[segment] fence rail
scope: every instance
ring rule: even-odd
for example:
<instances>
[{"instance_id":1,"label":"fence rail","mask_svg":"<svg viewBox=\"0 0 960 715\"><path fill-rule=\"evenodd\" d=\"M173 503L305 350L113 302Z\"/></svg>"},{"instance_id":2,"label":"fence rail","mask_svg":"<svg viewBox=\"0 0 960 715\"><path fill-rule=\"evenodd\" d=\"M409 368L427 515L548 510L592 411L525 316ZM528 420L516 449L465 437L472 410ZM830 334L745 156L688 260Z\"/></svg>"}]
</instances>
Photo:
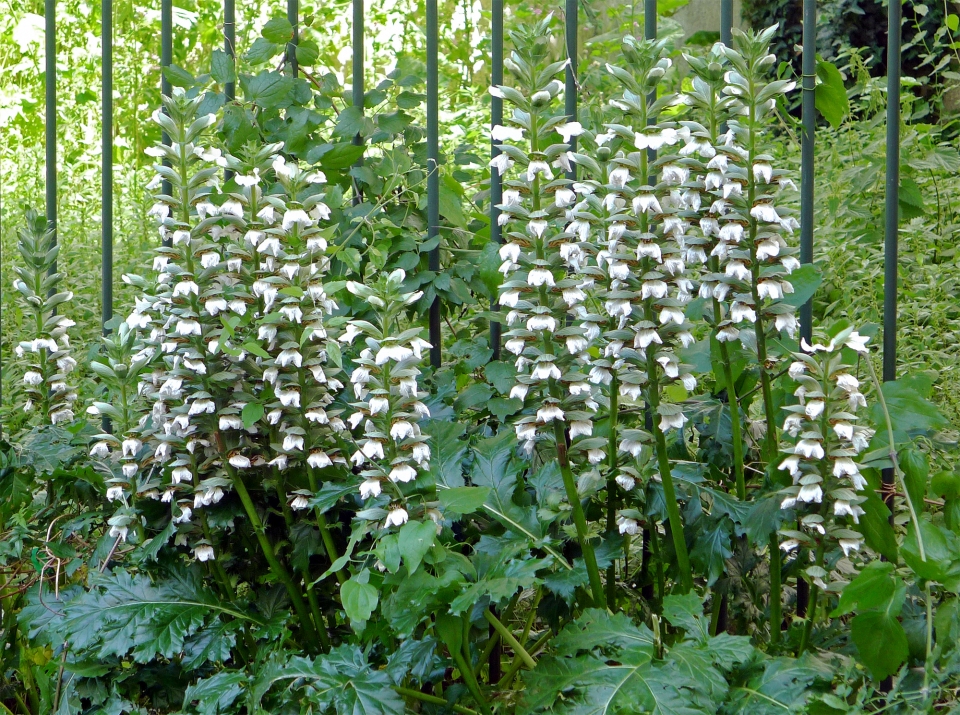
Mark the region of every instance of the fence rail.
<instances>
[{"instance_id":1,"label":"fence rail","mask_svg":"<svg viewBox=\"0 0 960 715\"><path fill-rule=\"evenodd\" d=\"M888 3L888 68L885 206L883 343L883 380L896 380L897 275L900 112L900 2ZM105 334L113 312L113 191L112 0L102 0L102 118L102 321ZM812 263L814 242L814 195L816 39L816 0L803 0L801 215L801 263ZM439 186L438 27L437 0L424 0L424 16L427 40L428 240L439 235ZM46 88L45 102L46 218L50 229L57 231L57 153L56 0L45 0ZM577 45L579 0L564 0L565 46L570 61L566 71L565 111L573 121L577 115ZM352 0L353 105L364 107L364 1ZM493 85L503 83L503 46L504 0L492 0L490 68ZM171 65L173 41L172 0L161 0L160 68ZM442 341L439 296L429 310L430 360L434 367L440 366ZM501 242L497 207L502 196L502 182L496 168L490 170L490 241ZM287 15L295 33L287 48L288 71L297 74L296 48L299 35L299 0L287 0ZM235 58L235 0L223 0L224 51ZM722 42L730 44L733 24L733 0L720 0L720 36ZM657 0L644 0L645 37L656 38ZM812 299L801 308L801 335L810 339ZM503 102L494 96L491 101L491 127L503 122ZM500 324L493 322L490 335L495 359L500 357ZM428 268L435 272L440 270L440 246L430 250ZM170 94L170 84L161 71L161 93ZM231 81L225 88L227 99L234 99L236 86ZM498 142L491 140L491 158L499 154ZM884 472L884 481L892 480L893 474ZM163 191L169 194L169 184L165 181Z\"/></svg>"}]
</instances>

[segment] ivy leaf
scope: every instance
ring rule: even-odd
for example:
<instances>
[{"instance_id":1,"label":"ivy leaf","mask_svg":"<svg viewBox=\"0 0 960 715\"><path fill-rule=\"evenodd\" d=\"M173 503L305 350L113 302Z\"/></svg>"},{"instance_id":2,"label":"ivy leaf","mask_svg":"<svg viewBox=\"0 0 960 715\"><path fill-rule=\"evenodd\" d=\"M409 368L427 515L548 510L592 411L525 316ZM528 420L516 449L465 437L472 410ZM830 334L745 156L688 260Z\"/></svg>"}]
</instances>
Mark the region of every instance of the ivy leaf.
<instances>
[{"instance_id":1,"label":"ivy leaf","mask_svg":"<svg viewBox=\"0 0 960 715\"><path fill-rule=\"evenodd\" d=\"M277 109L285 102L289 102L287 95L289 91L291 82L290 78L271 70L264 70L255 76L241 76L240 84L246 100L266 109Z\"/></svg>"},{"instance_id":2,"label":"ivy leaf","mask_svg":"<svg viewBox=\"0 0 960 715\"><path fill-rule=\"evenodd\" d=\"M174 87L188 88L193 87L196 81L192 74L175 64L171 64L163 67L163 75L170 83Z\"/></svg>"},{"instance_id":3,"label":"ivy leaf","mask_svg":"<svg viewBox=\"0 0 960 715\"><path fill-rule=\"evenodd\" d=\"M433 544L436 536L436 526L432 520L422 522L408 521L401 529L398 536L398 545L400 553L409 574L416 572L422 560Z\"/></svg>"},{"instance_id":4,"label":"ivy leaf","mask_svg":"<svg viewBox=\"0 0 960 715\"><path fill-rule=\"evenodd\" d=\"M490 492L488 487L458 487L442 491L439 495L440 503L444 511L453 512L459 514L470 514L483 506Z\"/></svg>"},{"instance_id":5,"label":"ivy leaf","mask_svg":"<svg viewBox=\"0 0 960 715\"><path fill-rule=\"evenodd\" d=\"M256 39L253 44L244 55L244 59L251 64L261 64L266 62L273 58L282 50L282 46L261 37Z\"/></svg>"},{"instance_id":6,"label":"ivy leaf","mask_svg":"<svg viewBox=\"0 0 960 715\"><path fill-rule=\"evenodd\" d=\"M211 77L220 85L234 82L236 78L235 71L234 61L232 57L221 49L214 49L212 54L211 67Z\"/></svg>"},{"instance_id":7,"label":"ivy leaf","mask_svg":"<svg viewBox=\"0 0 960 715\"><path fill-rule=\"evenodd\" d=\"M355 623L368 621L379 603L379 593L373 585L359 582L355 576L342 585L340 589L341 602L348 617Z\"/></svg>"},{"instance_id":8,"label":"ivy leaf","mask_svg":"<svg viewBox=\"0 0 960 715\"><path fill-rule=\"evenodd\" d=\"M276 17L268 20L260 34L268 41L279 44L283 44L293 39L293 28L289 20L283 17Z\"/></svg>"},{"instance_id":9,"label":"ivy leaf","mask_svg":"<svg viewBox=\"0 0 960 715\"><path fill-rule=\"evenodd\" d=\"M316 42L309 40L302 40L297 44L295 52L298 65L309 67L313 66L319 58L319 48Z\"/></svg>"},{"instance_id":10,"label":"ivy leaf","mask_svg":"<svg viewBox=\"0 0 960 715\"><path fill-rule=\"evenodd\" d=\"M355 106L349 106L342 110L337 118L334 132L334 136L345 138L351 138L359 135L363 136L367 121L362 108Z\"/></svg>"},{"instance_id":11,"label":"ivy leaf","mask_svg":"<svg viewBox=\"0 0 960 715\"><path fill-rule=\"evenodd\" d=\"M833 127L837 128L849 111L849 104L842 77L834 64L818 59L816 69L817 78L821 81L815 86L815 107Z\"/></svg>"},{"instance_id":12,"label":"ivy leaf","mask_svg":"<svg viewBox=\"0 0 960 715\"><path fill-rule=\"evenodd\" d=\"M851 622L851 635L863 662L877 681L897 672L909 654L906 634L899 620L889 613L876 611L858 614Z\"/></svg>"}]
</instances>

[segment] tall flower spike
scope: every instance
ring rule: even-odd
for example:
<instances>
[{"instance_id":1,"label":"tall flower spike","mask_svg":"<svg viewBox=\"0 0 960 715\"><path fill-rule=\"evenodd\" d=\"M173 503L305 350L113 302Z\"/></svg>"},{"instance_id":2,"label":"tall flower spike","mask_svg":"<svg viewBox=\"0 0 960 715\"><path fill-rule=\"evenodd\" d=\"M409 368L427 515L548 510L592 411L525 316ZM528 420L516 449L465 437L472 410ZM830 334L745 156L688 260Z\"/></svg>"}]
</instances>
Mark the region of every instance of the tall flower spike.
<instances>
[{"instance_id":1,"label":"tall flower spike","mask_svg":"<svg viewBox=\"0 0 960 715\"><path fill-rule=\"evenodd\" d=\"M857 410L866 404L855 375L855 366L843 361L843 348L849 347L860 352L867 352L860 335L848 327L839 333L826 345L805 346L805 352L795 354L788 373L798 385L795 394L799 403L783 408L789 413L784 421L784 432L793 439L782 451L778 468L790 475L793 484L783 490L782 508L799 512L798 530L784 530L781 548L788 551L804 546L817 548L817 553L822 555L824 545L831 543L839 547L847 557L862 545L862 534L851 529L850 523L859 523L859 516L864 513L860 505L866 499L861 494L867 484L855 459L867 446L874 431L857 423ZM826 574L821 561L806 569L807 575L822 588Z\"/></svg>"},{"instance_id":2,"label":"tall flower spike","mask_svg":"<svg viewBox=\"0 0 960 715\"><path fill-rule=\"evenodd\" d=\"M421 297L421 292L405 292L402 285L406 276L403 270L397 269L372 286L348 281L347 290L371 304L377 316L377 324L363 320L351 320L341 341L350 344L362 337L364 346L355 360L356 366L350 378L354 399L351 405L355 411L347 418L354 435L355 450L349 459L360 475L359 493L363 500L377 499L371 506L381 502L387 509L378 511L385 527L403 525L411 516L436 518L436 511L426 509L426 502L434 500L434 495L421 493L415 485L416 479L429 470L431 451L419 423L431 413L422 400L428 395L419 389L420 365L430 344L421 337L422 327L402 328L403 312Z\"/></svg>"},{"instance_id":3,"label":"tall flower spike","mask_svg":"<svg viewBox=\"0 0 960 715\"><path fill-rule=\"evenodd\" d=\"M22 380L26 398L25 411L39 411L41 421L55 425L72 422L77 393L70 376L77 363L70 354L68 329L76 324L69 317L57 314L57 307L69 303L74 295L68 291L57 291L64 274L51 271L59 252L44 218L34 211L26 211L25 225L18 230L18 249L23 265L14 266L16 276L13 286L20 295L24 319L31 322L32 339L20 342L14 352L27 363Z\"/></svg>"},{"instance_id":4,"label":"tall flower spike","mask_svg":"<svg viewBox=\"0 0 960 715\"><path fill-rule=\"evenodd\" d=\"M687 212L699 203L687 186L690 172L684 157L676 155L675 146L689 138L689 131L670 122L657 122L658 113L678 100L670 93L654 98L658 84L671 64L665 55L665 41L626 39L623 47L626 67L607 67L620 83L623 92L610 102L620 113L619 121L606 125L609 131L625 140L607 180L605 204L620 211L608 219L606 247L597 252L597 260L610 279L604 307L610 320L619 320L614 330L608 331L606 353L619 360L620 396L635 401L642 396L651 419L655 450L666 501L670 527L685 591L692 586L683 526L666 448L665 433L682 428L687 420L680 404L666 402L662 387L677 380L690 390L697 384L690 367L682 363L677 348L693 343L692 326L687 322L684 308L691 299L694 287L686 256ZM639 430L623 434L619 450L636 456L651 436ZM663 155L650 165L649 151L662 149Z\"/></svg>"},{"instance_id":5,"label":"tall flower spike","mask_svg":"<svg viewBox=\"0 0 960 715\"><path fill-rule=\"evenodd\" d=\"M500 150L514 162L504 174L504 189L500 215L506 243L501 247L503 282L500 288L500 305L510 308L506 317L505 348L516 356L517 382L510 395L525 401L525 409L513 425L526 455L532 455L540 442L555 447L596 603L603 599L603 590L571 466L571 454L590 455L594 413L597 407L584 370L595 331L585 314L585 278L581 272L585 254L582 244L589 240L590 225L576 222L576 188L562 173L571 169L568 139L583 132L581 126L557 111L557 99L564 86L557 76L566 63L545 64L543 54L550 27L543 22L534 31L520 30L513 33L516 49L505 63L519 86L494 88L511 108L505 129L494 129L505 141ZM567 439L573 443L568 453Z\"/></svg>"},{"instance_id":6,"label":"tall flower spike","mask_svg":"<svg viewBox=\"0 0 960 715\"><path fill-rule=\"evenodd\" d=\"M794 290L788 275L800 265L795 257L796 249L789 247L785 239L798 225L790 210L779 203L781 187L792 186L782 170L773 168L773 157L759 152L763 133L769 129L779 97L791 91L796 83L783 80L767 81L776 58L769 51L770 32L746 33L736 31L733 48L722 48L730 68L725 72L723 92L730 100L729 128L717 153L707 164L707 183L714 199L711 205L712 218L717 220L718 240L711 253L721 262L714 295L723 293L730 298L728 321L722 328L724 337L731 337L737 329L742 343L756 351L761 371L761 385L765 416L768 427L764 452L769 460L776 449L775 420L771 384L771 356L767 349L768 335L782 331L793 337L798 325L794 308L783 299Z\"/></svg>"}]
</instances>

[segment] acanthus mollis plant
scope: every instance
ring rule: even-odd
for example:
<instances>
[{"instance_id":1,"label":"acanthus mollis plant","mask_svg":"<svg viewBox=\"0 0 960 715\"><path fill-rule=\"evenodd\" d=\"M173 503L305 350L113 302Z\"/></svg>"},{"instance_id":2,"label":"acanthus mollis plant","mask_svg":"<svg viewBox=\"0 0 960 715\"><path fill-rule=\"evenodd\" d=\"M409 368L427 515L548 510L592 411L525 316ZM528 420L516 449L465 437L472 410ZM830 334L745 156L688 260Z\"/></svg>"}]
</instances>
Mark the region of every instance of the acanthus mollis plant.
<instances>
[{"instance_id":1,"label":"acanthus mollis plant","mask_svg":"<svg viewBox=\"0 0 960 715\"><path fill-rule=\"evenodd\" d=\"M205 133L216 117L195 117L199 101L180 94L163 100L167 114L154 114L172 141L154 153L169 160L170 167L154 167L172 186L172 195L158 195L154 212L171 244L158 250L156 286L150 289L142 278L128 278L147 290L126 322L150 332L143 342L153 370L143 389L154 405L142 422L139 435L145 446L140 466L150 474L149 484L171 507L179 544L190 544L197 559L207 563L227 594L233 589L218 556L222 535L209 524L206 510L235 491L271 574L287 589L306 639L315 644L326 632L307 573L302 573L306 588L297 583L266 534L252 491L275 490L289 528L296 510L305 509L317 485L313 470L345 463L334 435L346 427L335 411L326 412L343 383L336 379L337 368L327 365L328 336L323 318L336 307L320 283L330 263L325 254L330 230L317 227L331 212L322 200L323 174L302 170L279 155L279 144L252 148L241 158L223 154ZM228 166L237 174L220 187L219 170ZM307 590L309 613L302 591Z\"/></svg>"},{"instance_id":2,"label":"acanthus mollis plant","mask_svg":"<svg viewBox=\"0 0 960 715\"><path fill-rule=\"evenodd\" d=\"M350 402L354 410L346 420L354 432L353 440L354 450L348 457L361 481L357 486L360 498L368 505L362 514L367 521L380 523L384 529L401 526L411 519L440 521L440 513L435 507L436 495L429 478L431 450L419 422L431 415L423 400L428 395L419 388L420 364L430 344L421 337L423 329L416 325L404 327L403 313L422 296L420 291L403 290L405 272L397 269L371 285L352 281L347 282L347 290L371 306L377 322L355 319L349 321L340 340L351 345L363 339L350 380L354 401Z\"/></svg>"},{"instance_id":3,"label":"acanthus mollis plant","mask_svg":"<svg viewBox=\"0 0 960 715\"><path fill-rule=\"evenodd\" d=\"M21 341L15 349L15 354L27 362L22 380L27 399L23 409L28 412L38 411L43 422L55 425L73 422L75 416L76 388L71 382L70 376L78 364L71 355L68 329L76 324L71 319L57 312L57 308L72 299L72 292L57 290L64 274L55 270L59 247L54 240L54 232L48 229L45 217L30 209L25 216L25 225L18 230L18 251L23 263L14 267L17 276L12 286L20 294L24 316L32 323L29 329L33 337L28 341Z\"/></svg>"},{"instance_id":4,"label":"acanthus mollis plant","mask_svg":"<svg viewBox=\"0 0 960 715\"><path fill-rule=\"evenodd\" d=\"M763 456L768 463L775 457L777 441L777 418L773 394L773 380L780 359L768 347L768 340L782 332L794 338L798 327L795 307L783 299L795 290L788 276L800 266L796 248L788 245L784 237L800 226L781 200L781 191L797 188L785 171L774 167L774 156L764 152L765 134L771 130L779 100L796 86L789 80L768 80L777 58L768 52L772 28L758 33L736 31L733 48L722 47L730 68L725 71L723 93L730 101L724 103L728 129L706 153L715 152L705 163L704 190L714 195L701 222L703 233L716 240L710 254L717 259L717 272L704 278L712 297L721 304L716 339L722 342L738 341L755 354L759 371L764 420L754 430L763 437Z\"/></svg>"},{"instance_id":5,"label":"acanthus mollis plant","mask_svg":"<svg viewBox=\"0 0 960 715\"><path fill-rule=\"evenodd\" d=\"M699 209L700 193L686 185L690 172L682 157L674 155L671 148L690 136L688 130L672 121L658 121L658 115L678 101L669 93L657 97L657 88L670 65L664 41L642 41L626 37L623 46L625 67L607 66L623 87L611 104L618 114L617 121L606 125L609 137L618 136L624 141L603 188L603 206L612 214L605 217L605 231L598 235L597 263L606 275L603 305L607 320L614 323L605 334L604 364L595 363L592 378L620 386L610 390L611 434L616 434L618 396L644 407L646 428L626 430L617 448L634 458L643 455L643 445L652 443L658 478L662 484L669 526L676 555L679 579L684 590L692 588L692 576L666 435L682 430L687 421L682 405L666 398L665 387L678 382L687 392L697 388L691 365L682 363L679 350L694 343L693 326L684 312L694 293L696 272L706 257L697 240L687 240L688 213ZM638 526L632 509L621 517L621 532L634 533ZM664 155L650 162L650 151L663 150ZM633 480L635 469L623 475Z\"/></svg>"},{"instance_id":6,"label":"acanthus mollis plant","mask_svg":"<svg viewBox=\"0 0 960 715\"><path fill-rule=\"evenodd\" d=\"M783 489L782 508L798 511L798 529L780 530L785 538L779 546L787 553L802 548L813 562L802 571L810 583L810 610L800 647L801 652L806 648L816 613L819 594L826 588L825 555L838 548L845 558L859 550L863 542L863 535L852 527L863 513L864 491L868 485L856 460L869 444L875 430L858 424L857 411L867 404L856 375L856 364L847 363L844 352L867 355L867 338L849 327L841 330L825 344L800 342L803 352L795 353L788 374L799 385L794 393L799 403L784 408L788 413L782 430L796 440L783 450L783 458L777 467L791 476L792 485Z\"/></svg>"},{"instance_id":7,"label":"acanthus mollis plant","mask_svg":"<svg viewBox=\"0 0 960 715\"><path fill-rule=\"evenodd\" d=\"M589 280L582 272L585 235L571 232L566 209L571 200L571 182L560 172L571 171L570 140L584 129L557 110L557 99L564 87L557 77L566 62L545 62L549 36L548 20L529 30L511 33L517 49L504 61L518 85L493 87L490 91L512 106L504 125L493 128L493 139L500 142L501 155L496 160L504 187L500 218L505 243L500 249L504 279L500 289L500 305L507 308L504 348L516 356L517 382L509 396L523 400L526 407L513 426L527 456L547 444L555 451L595 603L599 605L605 597L574 468L576 460L596 462L591 453L602 449L593 436L593 417L598 408L587 374L590 346L599 333L586 311L584 285Z\"/></svg>"}]
</instances>

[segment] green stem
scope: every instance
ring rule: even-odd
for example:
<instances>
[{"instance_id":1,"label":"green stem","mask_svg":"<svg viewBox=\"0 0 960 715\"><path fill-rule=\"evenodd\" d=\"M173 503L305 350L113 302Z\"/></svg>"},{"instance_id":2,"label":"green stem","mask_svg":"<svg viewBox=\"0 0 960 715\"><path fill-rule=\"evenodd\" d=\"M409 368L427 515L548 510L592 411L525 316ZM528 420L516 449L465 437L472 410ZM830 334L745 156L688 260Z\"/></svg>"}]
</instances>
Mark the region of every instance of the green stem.
<instances>
[{"instance_id":1,"label":"green stem","mask_svg":"<svg viewBox=\"0 0 960 715\"><path fill-rule=\"evenodd\" d=\"M616 479L617 461L617 438L619 383L618 376L614 374L610 387L609 410L608 464L609 473L607 479L607 514L606 529L608 533L614 533L616 526L616 513L619 501L618 496ZM607 590L607 605L612 611L616 611L616 560L613 560L608 568L606 580Z\"/></svg>"},{"instance_id":2,"label":"green stem","mask_svg":"<svg viewBox=\"0 0 960 715\"><path fill-rule=\"evenodd\" d=\"M930 676L933 665L932 653L933 635L933 627L932 594L929 580L925 582L926 610L926 642L924 672L924 679L923 692L925 697L929 691L929 684Z\"/></svg>"},{"instance_id":3,"label":"green stem","mask_svg":"<svg viewBox=\"0 0 960 715\"><path fill-rule=\"evenodd\" d=\"M477 712L466 707L455 704L449 704L445 699L424 693L417 690L398 686L394 686L393 690L401 695L436 705L449 708L461 715L478 715Z\"/></svg>"},{"instance_id":4,"label":"green stem","mask_svg":"<svg viewBox=\"0 0 960 715\"><path fill-rule=\"evenodd\" d=\"M798 657L803 654L809 645L812 629L816 618L820 587L812 579L809 579L810 589L810 594L808 612L801 637L800 643L797 654ZM822 542L818 547L815 562L817 566L822 568L824 549Z\"/></svg>"},{"instance_id":5,"label":"green stem","mask_svg":"<svg viewBox=\"0 0 960 715\"><path fill-rule=\"evenodd\" d=\"M510 645L528 668L532 670L536 667L536 662L520 643L509 629L487 609L484 612L484 617L502 637L504 641Z\"/></svg>"},{"instance_id":6,"label":"green stem","mask_svg":"<svg viewBox=\"0 0 960 715\"><path fill-rule=\"evenodd\" d=\"M734 472L738 500L746 501L746 491L744 469L744 455L740 417L739 402L734 381L729 349L726 343L717 339L715 332L713 338L716 342L721 356L722 368L727 394L727 400L731 419L732 441L732 447L734 455ZM722 315L719 301L714 300L714 320L718 324L722 321Z\"/></svg>"},{"instance_id":7,"label":"green stem","mask_svg":"<svg viewBox=\"0 0 960 715\"><path fill-rule=\"evenodd\" d=\"M782 606L781 557L778 537L775 531L770 536L769 542L770 556L770 591L769 600L770 622L770 646L775 647L779 645L782 623Z\"/></svg>"},{"instance_id":8,"label":"green stem","mask_svg":"<svg viewBox=\"0 0 960 715\"><path fill-rule=\"evenodd\" d=\"M570 465L567 452L566 438L562 422L554 420L554 433L556 441L557 456L566 493L571 506L578 539L586 567L592 591L593 603L598 606L604 602L605 596L594 551L588 540L588 527L573 474Z\"/></svg>"},{"instance_id":9,"label":"green stem","mask_svg":"<svg viewBox=\"0 0 960 715\"><path fill-rule=\"evenodd\" d=\"M461 676L478 705L481 711L485 715L492 715L489 705L483 696L479 684L474 675L473 670L468 661L461 652L451 650L451 654L455 663L461 672ZM464 647L468 646L468 642L464 642Z\"/></svg>"},{"instance_id":10,"label":"green stem","mask_svg":"<svg viewBox=\"0 0 960 715\"><path fill-rule=\"evenodd\" d=\"M310 575L307 567L299 569L306 592L308 605L324 652L328 651L331 645L327 631L316 594L313 588L313 580ZM273 470L283 515L289 533L293 533L294 519L288 500L284 478L277 469Z\"/></svg>"},{"instance_id":11,"label":"green stem","mask_svg":"<svg viewBox=\"0 0 960 715\"><path fill-rule=\"evenodd\" d=\"M522 665L522 661L517 657L510 666L507 671L497 685L497 690L503 690L511 684L513 679L516 675ZM529 650L530 653L536 654L547 642L553 635L552 631L548 630L539 638Z\"/></svg>"},{"instance_id":12,"label":"green stem","mask_svg":"<svg viewBox=\"0 0 960 715\"><path fill-rule=\"evenodd\" d=\"M500 634L496 630L493 635L489 638L487 643L478 660L478 662L474 670L475 674L479 677L483 667L489 660L496 646L500 641ZM512 618L515 607L522 592L518 591L511 600L506 608L502 613L501 622L508 621Z\"/></svg>"},{"instance_id":13,"label":"green stem","mask_svg":"<svg viewBox=\"0 0 960 715\"><path fill-rule=\"evenodd\" d=\"M682 518L680 512L664 433L656 419L660 400L657 367L652 349L647 356L647 366L649 383L647 389L647 399L654 422L652 426L656 444L657 458L663 487L671 534L676 554L682 592L686 593L693 588L692 574L685 539Z\"/></svg>"},{"instance_id":14,"label":"green stem","mask_svg":"<svg viewBox=\"0 0 960 715\"><path fill-rule=\"evenodd\" d=\"M317 507L315 513L323 544L326 552L332 564L336 562L339 557L337 549L332 537L327 520L324 513ZM308 479L311 491L317 493L317 481L312 467L308 467L307 471ZM337 580L341 585L346 582L347 578L342 568L336 572Z\"/></svg>"},{"instance_id":15,"label":"green stem","mask_svg":"<svg viewBox=\"0 0 960 715\"><path fill-rule=\"evenodd\" d=\"M305 636L310 643L315 643L318 637L311 620L310 615L301 593L297 588L287 570L278 559L272 545L266 535L263 524L257 512L251 497L241 477L232 469L227 469L233 483L235 490L240 498L257 540L272 573L285 586L298 617Z\"/></svg>"}]
</instances>

